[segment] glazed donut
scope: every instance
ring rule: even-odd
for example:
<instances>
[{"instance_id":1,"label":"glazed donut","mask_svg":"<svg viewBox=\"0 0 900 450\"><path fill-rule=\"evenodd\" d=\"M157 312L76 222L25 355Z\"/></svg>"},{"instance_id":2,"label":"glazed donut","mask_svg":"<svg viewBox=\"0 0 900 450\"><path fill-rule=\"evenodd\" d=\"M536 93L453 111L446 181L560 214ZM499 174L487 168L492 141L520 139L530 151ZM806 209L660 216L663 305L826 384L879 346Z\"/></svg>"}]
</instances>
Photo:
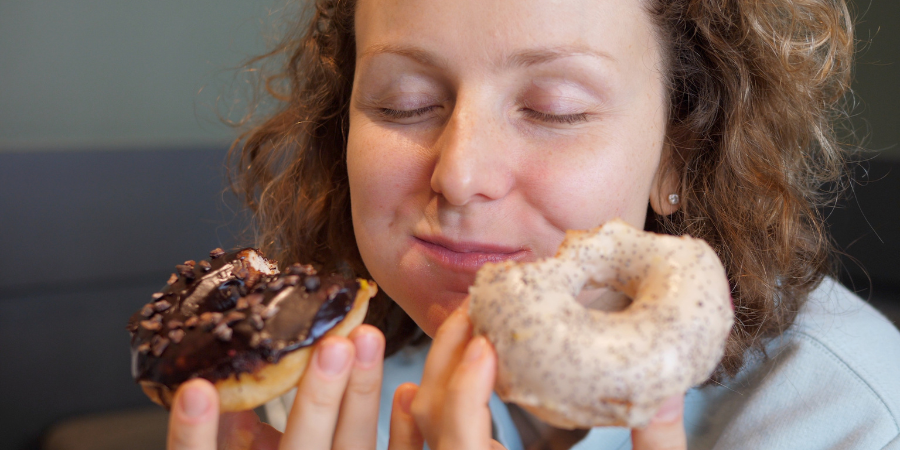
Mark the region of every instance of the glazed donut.
<instances>
[{"instance_id":1,"label":"glazed donut","mask_svg":"<svg viewBox=\"0 0 900 450\"><path fill-rule=\"evenodd\" d=\"M282 273L257 250L249 248L229 253L217 249L210 252L210 261L186 261L171 275L166 288L152 295L152 299L130 318L127 329L131 332L132 375L152 400L169 409L179 384L199 376L214 383L220 394L220 411L240 411L257 407L294 387L302 375L315 344L325 335L336 334L345 336L364 319L369 300L377 291L375 284L367 280L347 278L338 274L320 276L312 266L295 264Z\"/></svg>"},{"instance_id":2,"label":"glazed donut","mask_svg":"<svg viewBox=\"0 0 900 450\"><path fill-rule=\"evenodd\" d=\"M475 333L487 336L499 355L495 390L504 401L515 403L547 423L565 429L601 426L645 427L666 398L683 393L689 388L706 381L720 360L734 319L726 273L715 252L703 240L650 233L636 230L618 219L592 231L569 231L556 256L534 262L487 264L480 269L470 290L470 315ZM631 298L631 303L625 310L610 312L587 308L575 299L585 286L617 291Z\"/></svg>"}]
</instances>

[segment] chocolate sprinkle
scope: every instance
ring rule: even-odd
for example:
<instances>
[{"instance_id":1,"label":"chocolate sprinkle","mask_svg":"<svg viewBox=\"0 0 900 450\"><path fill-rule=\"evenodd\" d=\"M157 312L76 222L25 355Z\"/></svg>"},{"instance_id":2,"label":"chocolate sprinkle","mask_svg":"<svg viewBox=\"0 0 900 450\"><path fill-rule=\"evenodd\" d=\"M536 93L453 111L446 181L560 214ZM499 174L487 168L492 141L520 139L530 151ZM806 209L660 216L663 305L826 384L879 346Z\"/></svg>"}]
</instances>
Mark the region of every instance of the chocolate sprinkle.
<instances>
[{"instance_id":1,"label":"chocolate sprinkle","mask_svg":"<svg viewBox=\"0 0 900 450\"><path fill-rule=\"evenodd\" d=\"M198 267L205 272L207 272L211 270L211 264L207 261L203 260L198 263Z\"/></svg>"},{"instance_id":2,"label":"chocolate sprinkle","mask_svg":"<svg viewBox=\"0 0 900 450\"><path fill-rule=\"evenodd\" d=\"M288 268L287 272L294 275L315 275L316 271L312 265L302 265L298 263L294 263Z\"/></svg>"},{"instance_id":3,"label":"chocolate sprinkle","mask_svg":"<svg viewBox=\"0 0 900 450\"><path fill-rule=\"evenodd\" d=\"M226 315L223 319L223 323L231 325L235 322L245 319L246 315L240 312L232 311Z\"/></svg>"},{"instance_id":4,"label":"chocolate sprinkle","mask_svg":"<svg viewBox=\"0 0 900 450\"><path fill-rule=\"evenodd\" d=\"M264 295L260 293L254 293L245 297L245 298L248 303L250 307L253 307L261 304L264 299Z\"/></svg>"},{"instance_id":5,"label":"chocolate sprinkle","mask_svg":"<svg viewBox=\"0 0 900 450\"><path fill-rule=\"evenodd\" d=\"M179 274L184 277L188 279L194 279L193 266L183 265L175 265L176 269Z\"/></svg>"},{"instance_id":6,"label":"chocolate sprinkle","mask_svg":"<svg viewBox=\"0 0 900 450\"><path fill-rule=\"evenodd\" d=\"M154 331L158 330L162 328L162 324L158 321L150 320L145 320L140 322L141 327L148 330L153 331Z\"/></svg>"},{"instance_id":7,"label":"chocolate sprinkle","mask_svg":"<svg viewBox=\"0 0 900 450\"><path fill-rule=\"evenodd\" d=\"M209 253L209 256L214 259L218 258L226 254L224 250L220 248L216 248Z\"/></svg>"},{"instance_id":8,"label":"chocolate sprinkle","mask_svg":"<svg viewBox=\"0 0 900 450\"><path fill-rule=\"evenodd\" d=\"M218 312L204 312L199 317L199 326L207 330L211 329L221 321L223 314Z\"/></svg>"},{"instance_id":9,"label":"chocolate sprinkle","mask_svg":"<svg viewBox=\"0 0 900 450\"><path fill-rule=\"evenodd\" d=\"M155 311L160 312L164 311L168 309L172 306L168 301L162 300L153 304L153 307Z\"/></svg>"},{"instance_id":10,"label":"chocolate sprinkle","mask_svg":"<svg viewBox=\"0 0 900 450\"><path fill-rule=\"evenodd\" d=\"M168 346L170 341L168 339L158 335L156 335L151 341L152 353L159 358Z\"/></svg>"},{"instance_id":11,"label":"chocolate sprinkle","mask_svg":"<svg viewBox=\"0 0 900 450\"><path fill-rule=\"evenodd\" d=\"M231 340L233 334L233 330L225 322L221 322L213 331L213 333L219 340L227 342Z\"/></svg>"},{"instance_id":12,"label":"chocolate sprinkle","mask_svg":"<svg viewBox=\"0 0 900 450\"><path fill-rule=\"evenodd\" d=\"M180 343L186 334L184 330L180 329L176 329L169 332L168 335L172 342L176 344Z\"/></svg>"},{"instance_id":13,"label":"chocolate sprinkle","mask_svg":"<svg viewBox=\"0 0 900 450\"><path fill-rule=\"evenodd\" d=\"M154 306L152 303L148 303L143 306L140 312L140 315L146 318L152 316L156 311Z\"/></svg>"},{"instance_id":14,"label":"chocolate sprinkle","mask_svg":"<svg viewBox=\"0 0 900 450\"><path fill-rule=\"evenodd\" d=\"M259 314L251 314L249 318L249 320L252 326L258 331L263 329L264 327L264 322L262 318Z\"/></svg>"},{"instance_id":15,"label":"chocolate sprinkle","mask_svg":"<svg viewBox=\"0 0 900 450\"><path fill-rule=\"evenodd\" d=\"M274 280L273 280L268 283L268 290L273 291L280 291L284 286L284 280L283 278L279 278Z\"/></svg>"},{"instance_id":16,"label":"chocolate sprinkle","mask_svg":"<svg viewBox=\"0 0 900 450\"><path fill-rule=\"evenodd\" d=\"M299 283L300 277L296 275L289 275L285 277L284 278L284 284L287 286L295 286Z\"/></svg>"}]
</instances>

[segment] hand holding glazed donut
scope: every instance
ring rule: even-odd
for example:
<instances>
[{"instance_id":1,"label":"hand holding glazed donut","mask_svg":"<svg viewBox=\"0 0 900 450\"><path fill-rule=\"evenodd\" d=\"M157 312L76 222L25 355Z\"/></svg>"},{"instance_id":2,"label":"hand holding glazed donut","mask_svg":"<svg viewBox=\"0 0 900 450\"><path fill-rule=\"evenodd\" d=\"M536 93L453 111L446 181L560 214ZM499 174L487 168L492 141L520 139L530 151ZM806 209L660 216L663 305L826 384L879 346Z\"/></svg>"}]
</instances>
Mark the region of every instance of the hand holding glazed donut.
<instances>
[{"instance_id":1,"label":"hand holding glazed donut","mask_svg":"<svg viewBox=\"0 0 900 450\"><path fill-rule=\"evenodd\" d=\"M445 320L436 334L425 364L421 384L410 408L419 430L432 450L466 449L483 450L503 447L491 438L491 416L488 404L493 389L496 370L496 355L491 346L483 337L472 338L472 328L466 312L466 303Z\"/></svg>"},{"instance_id":2,"label":"hand holding glazed donut","mask_svg":"<svg viewBox=\"0 0 900 450\"><path fill-rule=\"evenodd\" d=\"M415 395L410 409L418 428L432 450L457 449L495 450L504 448L491 437L491 418L488 403L496 378L497 356L493 346L482 336L472 336L472 325L466 313L468 306L468 300L442 324L436 335L427 359L421 387L408 383L398 388L398 396L403 394ZM686 439L683 423L683 395L677 395L668 400L646 427L632 429L632 442L634 450L686 450ZM420 450L423 437L406 425L397 423L403 419L403 413L397 415L398 403L395 397L391 429L391 450ZM394 445L395 442L412 442L412 445Z\"/></svg>"}]
</instances>

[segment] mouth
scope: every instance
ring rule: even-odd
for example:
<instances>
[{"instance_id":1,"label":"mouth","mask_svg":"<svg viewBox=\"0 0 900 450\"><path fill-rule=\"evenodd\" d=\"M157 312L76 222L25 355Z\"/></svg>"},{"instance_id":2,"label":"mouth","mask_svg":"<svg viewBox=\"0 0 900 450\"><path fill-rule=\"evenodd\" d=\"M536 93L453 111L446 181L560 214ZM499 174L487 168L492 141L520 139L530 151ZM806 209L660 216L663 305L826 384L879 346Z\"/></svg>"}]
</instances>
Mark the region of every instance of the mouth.
<instances>
[{"instance_id":1,"label":"mouth","mask_svg":"<svg viewBox=\"0 0 900 450\"><path fill-rule=\"evenodd\" d=\"M414 245L420 248L422 252L439 265L453 271L473 274L484 264L490 262L498 263L505 261L522 261L532 256L532 252L526 248L519 248L476 242L465 242L451 241L444 238L435 236L421 237L414 236Z\"/></svg>"}]
</instances>

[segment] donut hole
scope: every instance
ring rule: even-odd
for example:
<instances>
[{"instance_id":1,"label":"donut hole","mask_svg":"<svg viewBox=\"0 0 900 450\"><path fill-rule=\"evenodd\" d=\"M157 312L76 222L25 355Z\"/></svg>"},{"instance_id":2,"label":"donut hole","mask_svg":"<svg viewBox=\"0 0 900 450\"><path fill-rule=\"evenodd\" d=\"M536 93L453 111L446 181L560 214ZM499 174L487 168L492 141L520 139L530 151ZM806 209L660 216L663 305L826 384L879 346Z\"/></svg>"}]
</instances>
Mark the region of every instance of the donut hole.
<instances>
[{"instance_id":1,"label":"donut hole","mask_svg":"<svg viewBox=\"0 0 900 450\"><path fill-rule=\"evenodd\" d=\"M604 283L601 283L595 280L589 280L577 295L576 300L582 305L589 309L598 310L608 312L615 312L624 310L632 303L633 299L624 293Z\"/></svg>"}]
</instances>

